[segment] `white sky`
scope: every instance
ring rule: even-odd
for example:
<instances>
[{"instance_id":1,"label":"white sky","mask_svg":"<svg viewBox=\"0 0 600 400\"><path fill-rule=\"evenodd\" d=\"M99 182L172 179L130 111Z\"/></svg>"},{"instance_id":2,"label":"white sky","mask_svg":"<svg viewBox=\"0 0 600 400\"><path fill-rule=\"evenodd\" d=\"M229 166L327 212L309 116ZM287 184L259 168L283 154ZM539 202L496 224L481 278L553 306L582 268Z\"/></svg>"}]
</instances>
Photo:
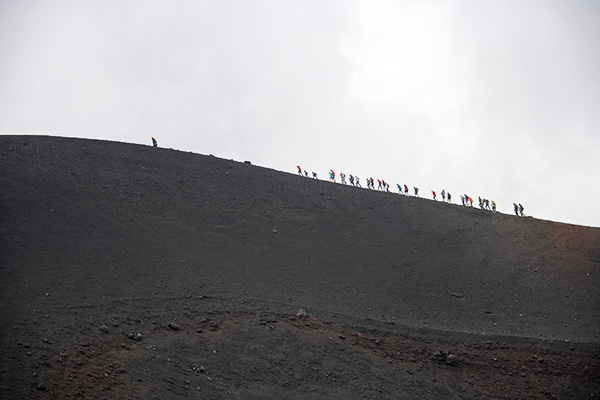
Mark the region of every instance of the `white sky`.
<instances>
[{"instance_id":1,"label":"white sky","mask_svg":"<svg viewBox=\"0 0 600 400\"><path fill-rule=\"evenodd\" d=\"M384 179L394 186L398 183L420 187L421 196L431 198L430 190L451 192L456 203L461 193L495 199L501 212L512 213L512 202L522 202L526 214L539 218L600 227L600 109L600 2L595 0L412 0L211 0L0 0L0 133L41 134L113 140L149 145L153 135L161 146L237 160L295 173L297 164L327 180L327 170Z\"/></svg>"}]
</instances>

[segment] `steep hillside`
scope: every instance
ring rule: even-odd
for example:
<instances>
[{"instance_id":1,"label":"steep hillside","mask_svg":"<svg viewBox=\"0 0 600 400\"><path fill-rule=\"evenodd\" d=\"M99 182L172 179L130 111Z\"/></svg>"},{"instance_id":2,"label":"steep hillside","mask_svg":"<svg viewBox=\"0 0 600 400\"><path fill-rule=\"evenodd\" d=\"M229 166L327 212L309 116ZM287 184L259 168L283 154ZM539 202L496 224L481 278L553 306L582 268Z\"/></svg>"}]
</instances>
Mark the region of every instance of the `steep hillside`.
<instances>
[{"instance_id":1,"label":"steep hillside","mask_svg":"<svg viewBox=\"0 0 600 400\"><path fill-rule=\"evenodd\" d=\"M522 218L315 180L239 162L166 149L111 142L48 137L0 136L0 301L2 362L0 396L25 393L25 397L183 398L190 395L205 398L524 398L581 398L598 392L600 325L600 229Z\"/></svg>"}]
</instances>

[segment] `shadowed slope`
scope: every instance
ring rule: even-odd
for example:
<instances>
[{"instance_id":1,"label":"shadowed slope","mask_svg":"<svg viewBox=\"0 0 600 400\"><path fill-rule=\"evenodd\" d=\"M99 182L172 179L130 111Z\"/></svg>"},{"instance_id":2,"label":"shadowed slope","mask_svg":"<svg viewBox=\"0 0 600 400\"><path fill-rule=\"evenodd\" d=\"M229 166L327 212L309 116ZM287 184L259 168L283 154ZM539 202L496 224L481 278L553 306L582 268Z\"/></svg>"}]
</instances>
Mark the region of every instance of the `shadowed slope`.
<instances>
[{"instance_id":1,"label":"shadowed slope","mask_svg":"<svg viewBox=\"0 0 600 400\"><path fill-rule=\"evenodd\" d=\"M254 302L259 309L280 312L303 308L310 313L333 318L337 315L435 331L563 340L598 343L600 336L600 304L599 299L600 229L515 217L426 200L329 183L233 161L172 150L111 142L45 137L0 136L0 215L1 271L0 292L3 342L7 343L15 327L33 313L68 307L107 307L146 300L153 302L199 295L223 299L228 305Z\"/></svg>"}]
</instances>

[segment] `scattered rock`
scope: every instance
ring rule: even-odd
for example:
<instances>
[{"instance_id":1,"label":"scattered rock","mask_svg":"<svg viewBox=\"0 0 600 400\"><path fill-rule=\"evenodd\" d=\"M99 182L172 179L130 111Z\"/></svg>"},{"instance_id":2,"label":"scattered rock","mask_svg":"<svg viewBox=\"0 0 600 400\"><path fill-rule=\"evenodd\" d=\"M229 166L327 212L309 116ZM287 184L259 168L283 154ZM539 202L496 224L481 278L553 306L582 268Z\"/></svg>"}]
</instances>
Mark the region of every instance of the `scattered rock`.
<instances>
[{"instance_id":1,"label":"scattered rock","mask_svg":"<svg viewBox=\"0 0 600 400\"><path fill-rule=\"evenodd\" d=\"M307 318L308 316L308 314L302 309L300 309L296 314L297 317L300 318Z\"/></svg>"},{"instance_id":2,"label":"scattered rock","mask_svg":"<svg viewBox=\"0 0 600 400\"><path fill-rule=\"evenodd\" d=\"M109 327L105 324L104 324L99 327L100 331L102 331L104 333L109 333Z\"/></svg>"},{"instance_id":3,"label":"scattered rock","mask_svg":"<svg viewBox=\"0 0 600 400\"><path fill-rule=\"evenodd\" d=\"M128 338L132 339L136 341L140 341L144 338L143 337L140 332L131 332L127 334Z\"/></svg>"},{"instance_id":4,"label":"scattered rock","mask_svg":"<svg viewBox=\"0 0 600 400\"><path fill-rule=\"evenodd\" d=\"M275 234L276 234L280 233L275 229L274 229L271 231Z\"/></svg>"},{"instance_id":5,"label":"scattered rock","mask_svg":"<svg viewBox=\"0 0 600 400\"><path fill-rule=\"evenodd\" d=\"M458 365L459 361L458 357L457 356L452 354L448 354L446 358L446 364L451 366L455 366Z\"/></svg>"},{"instance_id":6,"label":"scattered rock","mask_svg":"<svg viewBox=\"0 0 600 400\"><path fill-rule=\"evenodd\" d=\"M170 322L168 325L169 328L176 331L180 330L180 329L179 325L174 322Z\"/></svg>"},{"instance_id":7,"label":"scattered rock","mask_svg":"<svg viewBox=\"0 0 600 400\"><path fill-rule=\"evenodd\" d=\"M453 296L457 298L462 298L463 296L463 294L461 293L452 293L452 297Z\"/></svg>"}]
</instances>

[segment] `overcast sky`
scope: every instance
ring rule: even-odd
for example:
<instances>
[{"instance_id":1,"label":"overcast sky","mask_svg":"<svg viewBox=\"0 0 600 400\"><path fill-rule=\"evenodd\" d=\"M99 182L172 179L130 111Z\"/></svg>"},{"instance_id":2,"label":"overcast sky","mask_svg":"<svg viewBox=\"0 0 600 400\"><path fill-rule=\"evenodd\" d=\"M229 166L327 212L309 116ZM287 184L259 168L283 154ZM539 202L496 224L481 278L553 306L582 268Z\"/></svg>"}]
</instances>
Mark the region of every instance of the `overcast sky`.
<instances>
[{"instance_id":1,"label":"overcast sky","mask_svg":"<svg viewBox=\"0 0 600 400\"><path fill-rule=\"evenodd\" d=\"M512 202L522 202L528 216L600 228L600 1L592 0L455 0L337 0L96 0L0 0L0 133L38 134L112 140L150 145L150 136L157 138L159 146L243 161L296 174L296 164L326 180L328 170L387 180L394 189L397 183L419 187L422 197L431 198L431 190L451 192L456 203L461 192L495 200L501 212L512 213Z\"/></svg>"}]
</instances>

